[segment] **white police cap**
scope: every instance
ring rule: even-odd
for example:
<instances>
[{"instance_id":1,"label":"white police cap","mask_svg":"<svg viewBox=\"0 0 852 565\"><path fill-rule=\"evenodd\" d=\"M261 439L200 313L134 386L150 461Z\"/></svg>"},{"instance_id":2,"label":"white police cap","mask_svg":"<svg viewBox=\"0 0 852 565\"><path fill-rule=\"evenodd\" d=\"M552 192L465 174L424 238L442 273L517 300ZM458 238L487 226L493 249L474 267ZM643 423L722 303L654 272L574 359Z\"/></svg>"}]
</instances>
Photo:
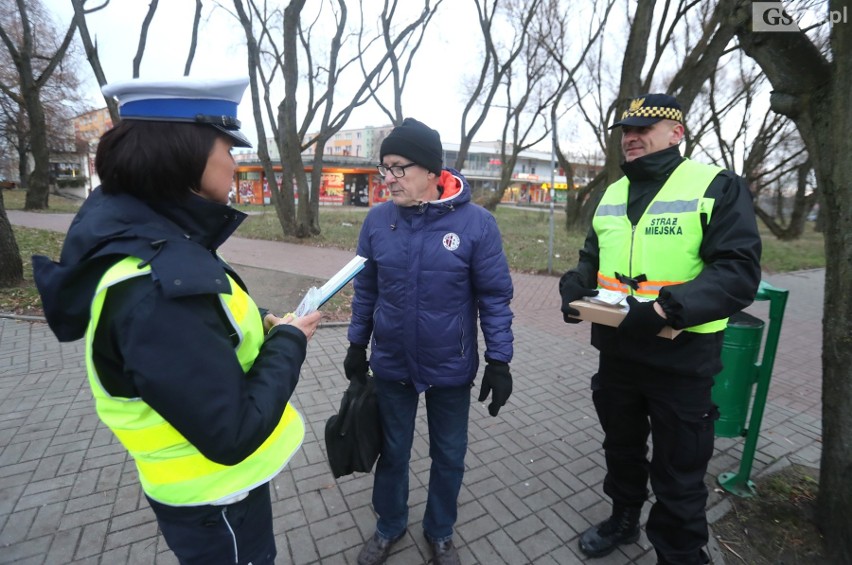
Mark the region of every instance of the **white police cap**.
<instances>
[{"instance_id":1,"label":"white police cap","mask_svg":"<svg viewBox=\"0 0 852 565\"><path fill-rule=\"evenodd\" d=\"M237 118L237 107L248 84L248 77L225 79L202 79L191 77L180 77L168 80L150 80L136 79L104 85L102 91L104 95L117 98L121 119L197 123L209 125L219 130L234 140L235 147L251 147L251 143L239 130L240 122Z\"/></svg>"}]
</instances>

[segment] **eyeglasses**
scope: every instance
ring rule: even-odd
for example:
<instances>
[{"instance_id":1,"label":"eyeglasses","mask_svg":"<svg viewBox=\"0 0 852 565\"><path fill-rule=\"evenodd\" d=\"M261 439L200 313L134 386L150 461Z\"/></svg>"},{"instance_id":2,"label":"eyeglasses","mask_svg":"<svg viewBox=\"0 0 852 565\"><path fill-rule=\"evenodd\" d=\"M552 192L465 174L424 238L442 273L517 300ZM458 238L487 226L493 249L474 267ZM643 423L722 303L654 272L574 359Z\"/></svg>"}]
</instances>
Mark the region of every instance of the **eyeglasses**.
<instances>
[{"instance_id":1,"label":"eyeglasses","mask_svg":"<svg viewBox=\"0 0 852 565\"><path fill-rule=\"evenodd\" d=\"M389 172L396 178L400 178L404 177L405 173L405 169L417 165L413 162L405 165L390 166L386 166L382 164L376 165L378 172L384 177Z\"/></svg>"}]
</instances>

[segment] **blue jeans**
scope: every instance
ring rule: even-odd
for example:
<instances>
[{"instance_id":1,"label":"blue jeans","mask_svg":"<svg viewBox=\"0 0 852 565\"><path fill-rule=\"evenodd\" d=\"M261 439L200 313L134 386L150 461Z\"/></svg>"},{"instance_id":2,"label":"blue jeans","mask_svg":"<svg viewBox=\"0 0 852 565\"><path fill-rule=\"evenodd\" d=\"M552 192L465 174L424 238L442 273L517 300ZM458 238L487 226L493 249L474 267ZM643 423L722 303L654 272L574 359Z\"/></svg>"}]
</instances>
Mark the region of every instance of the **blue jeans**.
<instances>
[{"instance_id":1,"label":"blue jeans","mask_svg":"<svg viewBox=\"0 0 852 565\"><path fill-rule=\"evenodd\" d=\"M463 479L470 403L470 385L456 387L429 388L425 393L429 434L431 466L427 501L423 523L424 535L431 541L441 541L451 538L457 517L457 500ZM373 504L378 517L376 531L383 537L393 539L403 534L408 522L409 466L419 395L411 383L376 380L376 389L383 432L383 446L375 471Z\"/></svg>"}]
</instances>

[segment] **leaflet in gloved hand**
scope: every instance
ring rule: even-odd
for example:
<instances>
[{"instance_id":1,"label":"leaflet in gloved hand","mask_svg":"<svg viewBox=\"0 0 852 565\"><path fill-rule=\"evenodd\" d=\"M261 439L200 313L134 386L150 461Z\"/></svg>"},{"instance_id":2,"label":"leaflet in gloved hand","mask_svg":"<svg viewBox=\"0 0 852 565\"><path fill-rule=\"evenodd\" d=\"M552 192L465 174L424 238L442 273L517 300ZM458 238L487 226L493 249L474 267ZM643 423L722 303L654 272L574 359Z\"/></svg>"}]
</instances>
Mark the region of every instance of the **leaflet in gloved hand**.
<instances>
[{"instance_id":1,"label":"leaflet in gloved hand","mask_svg":"<svg viewBox=\"0 0 852 565\"><path fill-rule=\"evenodd\" d=\"M363 269L366 258L357 255L334 275L320 288L312 287L309 289L294 313L297 318L311 313L317 310L339 291Z\"/></svg>"}]
</instances>

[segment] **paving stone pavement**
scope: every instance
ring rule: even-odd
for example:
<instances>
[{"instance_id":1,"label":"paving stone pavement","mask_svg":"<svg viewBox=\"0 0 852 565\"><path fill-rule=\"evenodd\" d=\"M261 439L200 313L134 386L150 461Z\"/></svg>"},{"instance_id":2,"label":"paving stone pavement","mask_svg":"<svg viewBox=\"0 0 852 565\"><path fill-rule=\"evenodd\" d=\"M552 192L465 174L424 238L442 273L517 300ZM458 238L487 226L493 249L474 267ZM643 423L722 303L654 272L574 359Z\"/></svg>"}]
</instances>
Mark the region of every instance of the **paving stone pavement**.
<instances>
[{"instance_id":1,"label":"paving stone pavement","mask_svg":"<svg viewBox=\"0 0 852 565\"><path fill-rule=\"evenodd\" d=\"M579 532L608 516L609 504L601 489L605 471L601 446L602 436L591 400L589 380L596 368L597 353L589 344L588 324L565 325L560 318L556 277L514 274L515 347L513 396L495 419L476 400L480 378L474 388L464 486L460 494L456 541L463 564L583 564L577 545ZM177 563L157 531L156 521L140 489L132 460L96 416L86 380L82 341L60 345L43 322L0 317L0 563L31 564ZM370 504L372 474L358 474L334 480L327 463L323 438L325 421L337 410L346 383L341 366L347 345L345 324L327 324L314 336L293 401L306 419L306 437L301 450L273 483L273 509L280 564L353 564L362 543L373 531L375 520ZM751 478L793 462L819 467L821 426L821 334L823 270L765 276L765 281L791 291ZM284 272L320 280L350 259L349 252L231 238L222 253L251 269L254 283L274 294L272 282ZM420 408L411 463L410 526L405 538L395 546L388 564L426 563L431 555L420 526L425 503L429 464L425 406ZM729 509L729 496L714 486L718 473L738 469L744 440L719 438L706 480L711 490L708 514L712 523ZM638 541L590 564L655 564L655 555L644 533ZM64 230L61 219L35 220L22 213L9 213L13 225L51 221ZM747 311L768 321L768 303L758 302ZM709 547L715 564L725 563L713 539Z\"/></svg>"}]
</instances>

